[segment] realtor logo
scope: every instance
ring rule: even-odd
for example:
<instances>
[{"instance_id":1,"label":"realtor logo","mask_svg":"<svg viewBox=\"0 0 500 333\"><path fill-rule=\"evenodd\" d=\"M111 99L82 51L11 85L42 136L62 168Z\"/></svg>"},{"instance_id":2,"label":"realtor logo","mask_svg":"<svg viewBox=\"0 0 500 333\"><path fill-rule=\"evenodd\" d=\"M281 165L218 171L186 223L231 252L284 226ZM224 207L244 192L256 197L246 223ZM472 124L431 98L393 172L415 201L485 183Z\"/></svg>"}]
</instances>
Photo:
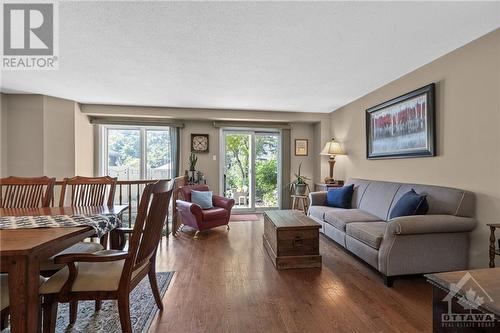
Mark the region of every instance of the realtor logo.
<instances>
[{"instance_id":1,"label":"realtor logo","mask_svg":"<svg viewBox=\"0 0 500 333\"><path fill-rule=\"evenodd\" d=\"M56 34L57 2L32 2L28 3L20 2L8 2L3 4L3 50L2 69L7 70L27 70L50 69L57 69Z\"/></svg>"},{"instance_id":2,"label":"realtor logo","mask_svg":"<svg viewBox=\"0 0 500 333\"><path fill-rule=\"evenodd\" d=\"M489 294L485 291L474 277L468 271L458 282L450 284L450 291L442 301L448 303L448 312L441 315L441 327L468 328L488 328L495 327L495 314L481 311L478 309L486 303L491 303L494 301ZM457 302L464 311L454 311L453 306L453 298L458 298ZM465 292L463 295L461 290Z\"/></svg>"}]
</instances>

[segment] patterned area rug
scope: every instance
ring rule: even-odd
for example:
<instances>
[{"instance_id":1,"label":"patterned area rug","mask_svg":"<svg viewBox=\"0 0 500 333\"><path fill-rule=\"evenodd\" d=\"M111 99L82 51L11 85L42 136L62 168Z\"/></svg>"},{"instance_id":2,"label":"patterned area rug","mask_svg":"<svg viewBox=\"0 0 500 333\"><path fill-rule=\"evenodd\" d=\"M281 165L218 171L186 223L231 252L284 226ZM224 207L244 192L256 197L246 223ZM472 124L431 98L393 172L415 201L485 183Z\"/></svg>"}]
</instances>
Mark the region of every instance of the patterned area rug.
<instances>
[{"instance_id":1,"label":"patterned area rug","mask_svg":"<svg viewBox=\"0 0 500 333\"><path fill-rule=\"evenodd\" d=\"M111 333L121 333L121 327L116 301L104 301L99 312L94 312L94 301L80 301L78 307L77 321L73 327L68 327L69 319L69 303L59 304L56 332L87 333L96 333L100 332ZM149 280L146 276L133 291L130 295L130 309L133 332L142 333L147 332L156 313L159 311L156 304L150 287ZM157 272L157 279L161 296L163 297L175 272ZM8 329L1 332L9 332Z\"/></svg>"},{"instance_id":2,"label":"patterned area rug","mask_svg":"<svg viewBox=\"0 0 500 333\"><path fill-rule=\"evenodd\" d=\"M259 216L258 216L254 214L235 214L230 216L230 221L232 222L236 222L255 221L259 221Z\"/></svg>"}]
</instances>

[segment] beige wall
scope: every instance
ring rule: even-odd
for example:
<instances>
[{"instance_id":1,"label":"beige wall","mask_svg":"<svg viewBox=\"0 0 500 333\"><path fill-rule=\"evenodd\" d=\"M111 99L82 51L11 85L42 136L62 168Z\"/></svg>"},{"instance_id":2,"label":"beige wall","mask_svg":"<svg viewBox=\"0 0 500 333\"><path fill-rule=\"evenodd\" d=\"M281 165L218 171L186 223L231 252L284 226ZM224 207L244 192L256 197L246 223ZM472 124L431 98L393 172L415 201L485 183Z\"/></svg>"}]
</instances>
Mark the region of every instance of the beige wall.
<instances>
[{"instance_id":1,"label":"beige wall","mask_svg":"<svg viewBox=\"0 0 500 333\"><path fill-rule=\"evenodd\" d=\"M74 106L74 102L67 100L46 96L43 96L43 162L44 166L42 174L59 179L74 175L75 169L75 134L74 125L75 121Z\"/></svg>"},{"instance_id":2,"label":"beige wall","mask_svg":"<svg viewBox=\"0 0 500 333\"><path fill-rule=\"evenodd\" d=\"M472 267L485 267L488 261L488 237L489 231L485 224L498 221L500 214L500 108L499 100L500 92L500 29L489 34L426 65L341 108L331 114L331 123L332 133L343 145L349 155L340 157L336 167L336 173L339 178L358 177L373 179L443 185L465 189L477 194L477 217L479 224L472 237L472 245L470 255ZM437 120L437 157L383 160L367 160L365 142L365 109L425 85L432 82L437 83L436 98Z\"/></svg>"},{"instance_id":3,"label":"beige wall","mask_svg":"<svg viewBox=\"0 0 500 333\"><path fill-rule=\"evenodd\" d=\"M75 176L80 171L92 176L92 145L93 135L91 126L86 118L76 107L76 102L48 96L24 94L2 94L2 134L2 176L25 176L30 177L43 175L60 178Z\"/></svg>"},{"instance_id":4,"label":"beige wall","mask_svg":"<svg viewBox=\"0 0 500 333\"><path fill-rule=\"evenodd\" d=\"M74 128L75 160L75 175L86 176L94 176L94 134L93 127L89 122L88 117L82 114L80 110L80 106L78 103L74 103Z\"/></svg>"},{"instance_id":5,"label":"beige wall","mask_svg":"<svg viewBox=\"0 0 500 333\"><path fill-rule=\"evenodd\" d=\"M315 163L320 159L320 155L315 155L314 124L306 123L294 123L292 127L291 134L291 144L290 151L291 157L291 176L293 181L294 173L298 171L298 168L301 162L302 163L301 174L311 179L310 184L312 190L314 190L314 185L312 184L315 179ZM308 156L295 156L295 139L308 139Z\"/></svg>"},{"instance_id":6,"label":"beige wall","mask_svg":"<svg viewBox=\"0 0 500 333\"><path fill-rule=\"evenodd\" d=\"M39 95L4 95L6 110L2 110L7 113L7 146L6 165L7 169L4 173L7 175L18 176L30 176L43 174L44 161L43 158L43 96Z\"/></svg>"},{"instance_id":7,"label":"beige wall","mask_svg":"<svg viewBox=\"0 0 500 333\"><path fill-rule=\"evenodd\" d=\"M0 177L6 176L7 168L7 116L6 99L3 94L0 93Z\"/></svg>"}]
</instances>

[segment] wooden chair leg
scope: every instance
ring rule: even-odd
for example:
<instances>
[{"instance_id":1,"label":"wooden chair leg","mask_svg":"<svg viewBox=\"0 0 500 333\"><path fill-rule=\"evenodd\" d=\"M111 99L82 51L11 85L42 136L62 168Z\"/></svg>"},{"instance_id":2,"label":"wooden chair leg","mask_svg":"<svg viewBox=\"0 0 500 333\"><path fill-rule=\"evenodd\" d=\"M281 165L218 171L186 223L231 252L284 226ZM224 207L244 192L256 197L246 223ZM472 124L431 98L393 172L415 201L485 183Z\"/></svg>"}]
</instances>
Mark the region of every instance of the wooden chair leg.
<instances>
[{"instance_id":1,"label":"wooden chair leg","mask_svg":"<svg viewBox=\"0 0 500 333\"><path fill-rule=\"evenodd\" d=\"M8 321L9 313L9 309L8 307L2 310L1 309L0 320L0 330L4 330L6 328Z\"/></svg>"},{"instance_id":2,"label":"wooden chair leg","mask_svg":"<svg viewBox=\"0 0 500 333\"><path fill-rule=\"evenodd\" d=\"M101 310L102 305L102 301L100 300L96 300L95 303L95 310L96 312Z\"/></svg>"},{"instance_id":3,"label":"wooden chair leg","mask_svg":"<svg viewBox=\"0 0 500 333\"><path fill-rule=\"evenodd\" d=\"M105 248L103 249L107 249L108 241L108 234L103 235L100 239L100 244Z\"/></svg>"},{"instance_id":4,"label":"wooden chair leg","mask_svg":"<svg viewBox=\"0 0 500 333\"><path fill-rule=\"evenodd\" d=\"M78 301L70 301L69 306L69 312L70 310L69 319L69 324L72 325L76 322L78 310Z\"/></svg>"},{"instance_id":5,"label":"wooden chair leg","mask_svg":"<svg viewBox=\"0 0 500 333\"><path fill-rule=\"evenodd\" d=\"M127 333L132 333L131 319L130 317L129 298L129 294L127 293L121 292L119 296L118 297L118 306L121 326L122 332Z\"/></svg>"},{"instance_id":6,"label":"wooden chair leg","mask_svg":"<svg viewBox=\"0 0 500 333\"><path fill-rule=\"evenodd\" d=\"M153 295L155 299L157 305L160 310L163 310L163 306L157 282L156 274L156 270L154 264L151 264L150 269L148 273L149 280L151 287Z\"/></svg>"},{"instance_id":7,"label":"wooden chair leg","mask_svg":"<svg viewBox=\"0 0 500 333\"><path fill-rule=\"evenodd\" d=\"M56 324L58 303L52 296L44 296L42 308L43 314L43 333L51 333L55 332L55 328Z\"/></svg>"}]
</instances>

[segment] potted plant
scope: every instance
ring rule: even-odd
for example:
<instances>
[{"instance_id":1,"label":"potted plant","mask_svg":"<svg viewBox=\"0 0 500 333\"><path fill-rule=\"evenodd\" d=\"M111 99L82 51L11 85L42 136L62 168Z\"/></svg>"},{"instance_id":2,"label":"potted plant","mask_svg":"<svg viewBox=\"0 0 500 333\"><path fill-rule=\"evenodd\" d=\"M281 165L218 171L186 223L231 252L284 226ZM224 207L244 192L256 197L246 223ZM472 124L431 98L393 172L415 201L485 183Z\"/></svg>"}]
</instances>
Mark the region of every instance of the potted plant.
<instances>
[{"instance_id":1,"label":"potted plant","mask_svg":"<svg viewBox=\"0 0 500 333\"><path fill-rule=\"evenodd\" d=\"M290 183L290 190L294 192L295 195L305 195L307 190L309 186L307 182L310 178L301 175L301 165L302 163L299 164L298 172L294 173L295 177L295 180Z\"/></svg>"},{"instance_id":2,"label":"potted plant","mask_svg":"<svg viewBox=\"0 0 500 333\"><path fill-rule=\"evenodd\" d=\"M190 155L189 159L190 169L188 170L192 171L196 171L196 166L198 159L198 158L195 154L191 152Z\"/></svg>"}]
</instances>

